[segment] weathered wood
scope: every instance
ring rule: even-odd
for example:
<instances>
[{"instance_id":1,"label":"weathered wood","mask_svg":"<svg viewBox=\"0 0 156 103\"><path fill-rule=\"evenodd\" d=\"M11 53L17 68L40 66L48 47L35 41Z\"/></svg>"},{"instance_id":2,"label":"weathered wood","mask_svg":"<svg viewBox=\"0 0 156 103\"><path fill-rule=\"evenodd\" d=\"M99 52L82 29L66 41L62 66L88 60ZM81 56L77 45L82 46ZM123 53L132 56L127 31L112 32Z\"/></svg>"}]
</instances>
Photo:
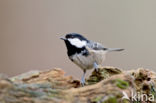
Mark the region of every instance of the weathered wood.
<instances>
[{"instance_id":1,"label":"weathered wood","mask_svg":"<svg viewBox=\"0 0 156 103\"><path fill-rule=\"evenodd\" d=\"M146 94L151 94L156 96L156 90L155 92L156 84L156 73L152 71L145 69L138 69L134 70L124 71L120 69L112 67L101 67L98 72L94 71L93 71L91 75L86 81L86 85L83 87L81 86L79 81L78 80L74 80L71 76L64 76L64 71L60 69L54 69L43 71L32 71L13 77L9 78L5 76L0 75L0 103L136 103L136 102L132 101L132 92L138 93L138 92ZM141 101L137 102L138 103L156 103L156 101L151 101L147 100L149 101ZM121 99L125 93L130 99L130 100L125 99Z\"/></svg>"}]
</instances>

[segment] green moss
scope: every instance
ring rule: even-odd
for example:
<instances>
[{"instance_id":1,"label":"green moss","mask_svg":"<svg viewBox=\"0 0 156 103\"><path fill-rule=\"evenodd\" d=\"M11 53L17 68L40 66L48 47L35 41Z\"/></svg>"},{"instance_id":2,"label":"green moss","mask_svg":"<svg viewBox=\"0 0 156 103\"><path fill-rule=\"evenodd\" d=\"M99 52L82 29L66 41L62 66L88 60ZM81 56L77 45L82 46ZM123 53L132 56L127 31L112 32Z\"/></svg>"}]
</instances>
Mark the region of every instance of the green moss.
<instances>
[{"instance_id":1,"label":"green moss","mask_svg":"<svg viewBox=\"0 0 156 103\"><path fill-rule=\"evenodd\" d=\"M153 97L156 98L156 90L153 84L151 87L151 91L149 92L153 93L151 94L155 96Z\"/></svg>"},{"instance_id":2,"label":"green moss","mask_svg":"<svg viewBox=\"0 0 156 103\"><path fill-rule=\"evenodd\" d=\"M143 103L140 101L133 101L133 103Z\"/></svg>"},{"instance_id":3,"label":"green moss","mask_svg":"<svg viewBox=\"0 0 156 103\"><path fill-rule=\"evenodd\" d=\"M89 79L86 80L87 85L96 84L94 83L100 82L100 81L105 79L108 78L113 75L120 74L121 72L122 71L116 68L99 68L99 70L98 71L94 70L89 78Z\"/></svg>"},{"instance_id":4,"label":"green moss","mask_svg":"<svg viewBox=\"0 0 156 103\"><path fill-rule=\"evenodd\" d=\"M129 83L126 81L120 79L116 79L115 82L117 87L121 88L122 89L127 89L125 88L129 87Z\"/></svg>"},{"instance_id":5,"label":"green moss","mask_svg":"<svg viewBox=\"0 0 156 103\"><path fill-rule=\"evenodd\" d=\"M93 102L98 103L102 98L102 96L97 96L99 97L94 98L92 102L95 103Z\"/></svg>"},{"instance_id":6,"label":"green moss","mask_svg":"<svg viewBox=\"0 0 156 103\"><path fill-rule=\"evenodd\" d=\"M88 86L89 85L94 84L101 81L102 80L109 77L109 75L106 70L102 69L99 69L98 73L97 71L93 71L92 74L87 81Z\"/></svg>"},{"instance_id":7,"label":"green moss","mask_svg":"<svg viewBox=\"0 0 156 103\"><path fill-rule=\"evenodd\" d=\"M123 102L121 103L130 103L130 101L125 99L121 101Z\"/></svg>"},{"instance_id":8,"label":"green moss","mask_svg":"<svg viewBox=\"0 0 156 103\"><path fill-rule=\"evenodd\" d=\"M117 98L113 96L114 97L109 97L108 99L101 103L118 103L117 100Z\"/></svg>"}]
</instances>

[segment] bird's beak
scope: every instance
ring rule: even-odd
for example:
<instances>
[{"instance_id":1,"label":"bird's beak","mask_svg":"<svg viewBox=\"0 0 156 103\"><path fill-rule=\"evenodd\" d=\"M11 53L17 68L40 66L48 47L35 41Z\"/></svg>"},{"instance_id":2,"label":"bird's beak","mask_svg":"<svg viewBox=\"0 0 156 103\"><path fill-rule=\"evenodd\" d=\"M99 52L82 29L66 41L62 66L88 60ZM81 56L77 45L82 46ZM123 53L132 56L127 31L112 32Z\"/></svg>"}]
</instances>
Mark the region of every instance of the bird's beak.
<instances>
[{"instance_id":1,"label":"bird's beak","mask_svg":"<svg viewBox=\"0 0 156 103\"><path fill-rule=\"evenodd\" d=\"M66 38L62 36L63 37L59 37L61 38L59 39L66 40Z\"/></svg>"}]
</instances>

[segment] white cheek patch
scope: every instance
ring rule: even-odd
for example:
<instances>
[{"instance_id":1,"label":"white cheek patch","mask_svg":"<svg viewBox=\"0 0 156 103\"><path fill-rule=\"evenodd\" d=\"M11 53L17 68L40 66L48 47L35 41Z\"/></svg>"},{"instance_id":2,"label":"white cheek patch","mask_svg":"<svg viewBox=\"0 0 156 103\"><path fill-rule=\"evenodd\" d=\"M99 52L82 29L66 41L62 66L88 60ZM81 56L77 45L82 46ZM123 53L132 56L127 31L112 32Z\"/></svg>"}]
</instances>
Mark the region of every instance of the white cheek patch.
<instances>
[{"instance_id":1,"label":"white cheek patch","mask_svg":"<svg viewBox=\"0 0 156 103\"><path fill-rule=\"evenodd\" d=\"M74 39L68 39L71 44L79 48L83 48L81 47L86 46L87 42L83 40L82 41L77 38L72 38Z\"/></svg>"}]
</instances>

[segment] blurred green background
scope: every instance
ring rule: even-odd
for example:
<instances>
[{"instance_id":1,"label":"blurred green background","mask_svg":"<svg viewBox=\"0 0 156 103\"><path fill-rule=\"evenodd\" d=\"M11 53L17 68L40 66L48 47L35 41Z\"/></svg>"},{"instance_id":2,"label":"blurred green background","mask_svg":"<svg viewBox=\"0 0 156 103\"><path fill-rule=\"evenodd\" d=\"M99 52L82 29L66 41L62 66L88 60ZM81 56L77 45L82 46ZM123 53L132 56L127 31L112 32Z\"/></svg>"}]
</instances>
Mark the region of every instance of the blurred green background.
<instances>
[{"instance_id":1,"label":"blurred green background","mask_svg":"<svg viewBox=\"0 0 156 103\"><path fill-rule=\"evenodd\" d=\"M59 37L67 33L75 32L82 34L86 37L91 40L97 41L109 47L116 47L125 48L126 50L122 52L108 54L106 61L103 65L106 66L113 66L125 69L135 69L139 67L149 68L154 70L156 66L155 62L156 58L155 54L156 52L156 0L0 0L0 72L5 73L11 76L31 70L37 69L41 70L45 69L49 69L57 67L61 68L65 70L67 74L73 75L75 77L79 77L83 74L80 69L68 59L66 52L66 48L63 41L60 40Z\"/></svg>"}]
</instances>

